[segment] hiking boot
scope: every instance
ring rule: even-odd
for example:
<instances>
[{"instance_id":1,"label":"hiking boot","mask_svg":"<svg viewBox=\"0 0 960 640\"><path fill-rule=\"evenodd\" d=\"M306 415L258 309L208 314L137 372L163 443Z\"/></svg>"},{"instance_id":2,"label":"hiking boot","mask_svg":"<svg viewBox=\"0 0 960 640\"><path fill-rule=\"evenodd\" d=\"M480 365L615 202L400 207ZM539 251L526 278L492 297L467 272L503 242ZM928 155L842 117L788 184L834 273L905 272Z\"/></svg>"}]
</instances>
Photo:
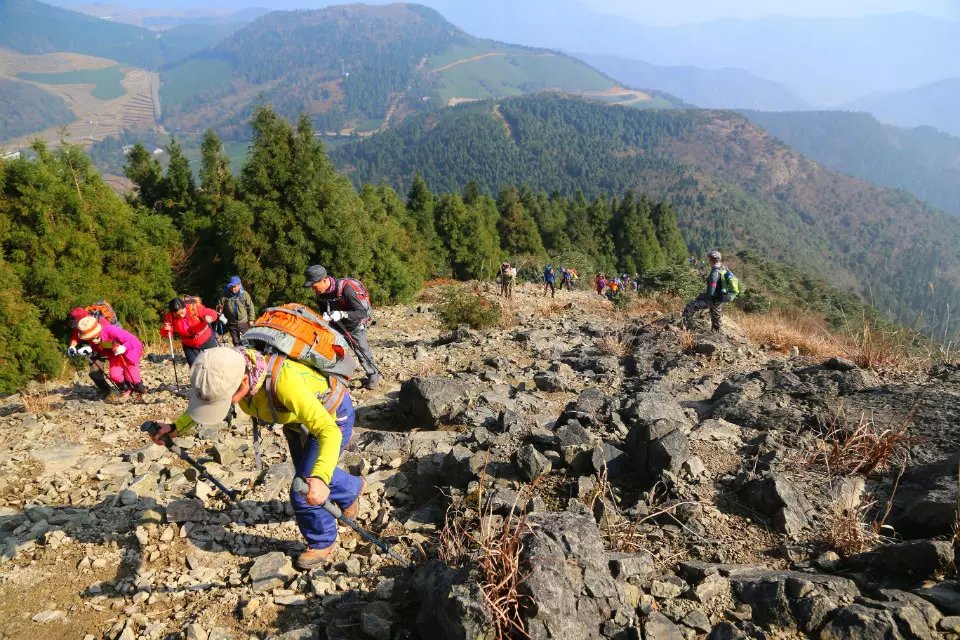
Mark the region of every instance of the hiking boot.
<instances>
[{"instance_id":1,"label":"hiking boot","mask_svg":"<svg viewBox=\"0 0 960 640\"><path fill-rule=\"evenodd\" d=\"M322 564L333 554L334 546L332 543L330 546L320 549L308 549L299 555L296 560L296 564L300 569L309 570Z\"/></svg>"},{"instance_id":2,"label":"hiking boot","mask_svg":"<svg viewBox=\"0 0 960 640\"><path fill-rule=\"evenodd\" d=\"M367 483L365 479L361 478L361 487L355 500L347 507L342 510L343 515L351 519L356 519L359 509L360 499L367 487Z\"/></svg>"},{"instance_id":3,"label":"hiking boot","mask_svg":"<svg viewBox=\"0 0 960 640\"><path fill-rule=\"evenodd\" d=\"M131 396L131 392L132 391L128 390L121 393L112 392L106 397L104 401L109 404L121 404L126 402Z\"/></svg>"},{"instance_id":4,"label":"hiking boot","mask_svg":"<svg viewBox=\"0 0 960 640\"><path fill-rule=\"evenodd\" d=\"M382 380L382 374L376 373L372 375L365 381L364 388L370 390L374 390L378 389Z\"/></svg>"}]
</instances>

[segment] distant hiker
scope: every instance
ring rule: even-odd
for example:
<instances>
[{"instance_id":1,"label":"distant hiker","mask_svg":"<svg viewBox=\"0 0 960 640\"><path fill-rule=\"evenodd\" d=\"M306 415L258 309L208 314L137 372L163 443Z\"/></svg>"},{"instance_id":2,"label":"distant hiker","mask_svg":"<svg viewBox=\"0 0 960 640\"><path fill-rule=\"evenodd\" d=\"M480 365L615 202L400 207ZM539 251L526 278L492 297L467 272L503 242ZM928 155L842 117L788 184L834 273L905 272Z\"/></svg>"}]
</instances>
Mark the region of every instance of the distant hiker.
<instances>
[{"instance_id":1,"label":"distant hiker","mask_svg":"<svg viewBox=\"0 0 960 640\"><path fill-rule=\"evenodd\" d=\"M739 281L733 273L722 264L722 257L719 251L715 250L708 253L708 258L711 269L706 278L706 290L686 305L683 314L682 325L689 329L691 325L694 314L705 309L709 309L712 331L720 332L722 324L722 303L733 301L739 292Z\"/></svg>"},{"instance_id":2,"label":"distant hiker","mask_svg":"<svg viewBox=\"0 0 960 640\"><path fill-rule=\"evenodd\" d=\"M598 272L595 279L595 285L598 295L603 295L603 292L607 285L607 281L604 275Z\"/></svg>"},{"instance_id":3,"label":"distant hiker","mask_svg":"<svg viewBox=\"0 0 960 640\"><path fill-rule=\"evenodd\" d=\"M621 282L620 284L619 278L615 278L614 280L608 283L608 288L606 293L606 297L611 301L614 302L618 300L622 297Z\"/></svg>"},{"instance_id":4,"label":"distant hiker","mask_svg":"<svg viewBox=\"0 0 960 640\"><path fill-rule=\"evenodd\" d=\"M552 297L555 297L555 289L556 273L552 265L547 264L543 271L544 290L543 295L546 296L548 287Z\"/></svg>"},{"instance_id":5,"label":"distant hiker","mask_svg":"<svg viewBox=\"0 0 960 640\"><path fill-rule=\"evenodd\" d=\"M500 295L511 299L518 269L511 266L509 262L506 261L502 263L499 276L500 278Z\"/></svg>"},{"instance_id":6,"label":"distant hiker","mask_svg":"<svg viewBox=\"0 0 960 640\"><path fill-rule=\"evenodd\" d=\"M142 396L147 391L142 382L139 365L143 347L140 341L131 333L115 325L104 322L89 315L78 320L77 333L79 340L87 342L94 353L108 361L110 379L117 385L117 390L110 392L106 399L107 403L118 403L125 402L133 391Z\"/></svg>"},{"instance_id":7,"label":"distant hiker","mask_svg":"<svg viewBox=\"0 0 960 640\"><path fill-rule=\"evenodd\" d=\"M359 360L367 376L364 387L371 390L377 389L382 381L382 377L375 363L374 356L367 339L367 329L373 317L372 303L368 291L360 281L350 278L337 279L328 275L326 269L320 265L312 265L305 272L305 287L311 288L319 300L324 317L333 324L334 328L343 333L356 352Z\"/></svg>"},{"instance_id":8,"label":"distant hiker","mask_svg":"<svg viewBox=\"0 0 960 640\"><path fill-rule=\"evenodd\" d=\"M240 339L243 333L250 327L250 323L256 319L255 309L251 296L243 287L239 276L232 276L224 288L224 295L219 299L218 310L225 319L226 329L229 331L232 343L236 346L240 346Z\"/></svg>"},{"instance_id":9,"label":"distant hiker","mask_svg":"<svg viewBox=\"0 0 960 640\"><path fill-rule=\"evenodd\" d=\"M561 288L565 287L567 291L572 291L573 273L571 269L562 268L561 270L563 281L562 279Z\"/></svg>"},{"instance_id":10,"label":"distant hiker","mask_svg":"<svg viewBox=\"0 0 960 640\"><path fill-rule=\"evenodd\" d=\"M218 347L217 339L210 325L218 319L219 314L215 311L204 306L196 297L173 298L168 305L168 313L165 315L160 333L165 339L174 334L180 339L187 362L191 366L203 350Z\"/></svg>"},{"instance_id":11,"label":"distant hiker","mask_svg":"<svg viewBox=\"0 0 960 640\"><path fill-rule=\"evenodd\" d=\"M353 401L344 384L290 358L273 359L251 348L218 347L202 352L196 359L190 373L191 387L187 411L173 424L162 424L153 439L160 445L164 436L171 433L175 436L187 434L196 424L209 425L221 422L234 402L245 413L260 422L282 424L296 476L306 479L309 491L305 494L291 490L290 497L297 525L309 548L298 556L297 563L300 568L307 570L322 564L334 551L337 538L337 521L320 505L329 500L339 506L347 517L356 518L365 481L337 467L339 457L351 439L355 418Z\"/></svg>"}]
</instances>

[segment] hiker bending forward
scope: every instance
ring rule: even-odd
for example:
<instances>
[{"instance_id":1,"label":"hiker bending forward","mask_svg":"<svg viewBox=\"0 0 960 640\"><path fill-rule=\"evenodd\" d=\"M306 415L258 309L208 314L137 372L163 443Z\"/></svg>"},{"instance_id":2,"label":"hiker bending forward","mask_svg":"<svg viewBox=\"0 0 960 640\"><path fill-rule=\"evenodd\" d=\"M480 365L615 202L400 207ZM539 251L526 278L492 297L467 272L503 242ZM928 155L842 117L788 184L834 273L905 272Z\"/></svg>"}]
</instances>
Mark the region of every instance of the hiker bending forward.
<instances>
[{"instance_id":1,"label":"hiker bending forward","mask_svg":"<svg viewBox=\"0 0 960 640\"><path fill-rule=\"evenodd\" d=\"M296 361L278 356L265 356L254 349L218 347L201 352L191 370L191 388L188 409L174 424L163 424L153 439L160 445L164 435L174 432L174 436L184 435L196 424L206 425L220 423L234 402L249 416L267 423L282 424L296 475L306 479L309 489L306 495L291 490L290 497L298 527L306 540L308 548L296 560L303 570L319 565L332 554L337 537L337 520L321 506L327 499L337 504L348 517L355 518L359 509L359 499L365 485L363 480L337 467L340 455L352 436L355 416L353 403L347 387L336 378L326 376Z\"/></svg>"},{"instance_id":2,"label":"hiker bending forward","mask_svg":"<svg viewBox=\"0 0 960 640\"><path fill-rule=\"evenodd\" d=\"M89 344L94 354L108 361L110 378L117 386L117 392L111 391L106 398L107 403L120 403L126 401L134 391L139 395L146 393L146 389L142 382L139 366L143 348L141 342L131 333L116 325L101 322L92 316L87 316L80 319L77 324L78 339Z\"/></svg>"}]
</instances>

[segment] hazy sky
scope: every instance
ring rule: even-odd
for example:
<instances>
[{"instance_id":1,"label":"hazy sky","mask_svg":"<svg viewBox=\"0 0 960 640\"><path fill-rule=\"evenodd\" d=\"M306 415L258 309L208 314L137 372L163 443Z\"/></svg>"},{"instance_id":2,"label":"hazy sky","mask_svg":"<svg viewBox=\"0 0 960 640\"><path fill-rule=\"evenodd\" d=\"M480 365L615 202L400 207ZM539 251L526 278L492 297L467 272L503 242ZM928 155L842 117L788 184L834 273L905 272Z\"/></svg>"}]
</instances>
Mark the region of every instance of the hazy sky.
<instances>
[{"instance_id":1,"label":"hazy sky","mask_svg":"<svg viewBox=\"0 0 960 640\"><path fill-rule=\"evenodd\" d=\"M960 0L672 0L665 2L658 0L580 0L596 9L633 18L641 22L657 24L676 24L702 22L723 17L756 18L761 16L778 15L813 17L851 17L875 14L885 14L909 11L937 17L960 21Z\"/></svg>"}]
</instances>

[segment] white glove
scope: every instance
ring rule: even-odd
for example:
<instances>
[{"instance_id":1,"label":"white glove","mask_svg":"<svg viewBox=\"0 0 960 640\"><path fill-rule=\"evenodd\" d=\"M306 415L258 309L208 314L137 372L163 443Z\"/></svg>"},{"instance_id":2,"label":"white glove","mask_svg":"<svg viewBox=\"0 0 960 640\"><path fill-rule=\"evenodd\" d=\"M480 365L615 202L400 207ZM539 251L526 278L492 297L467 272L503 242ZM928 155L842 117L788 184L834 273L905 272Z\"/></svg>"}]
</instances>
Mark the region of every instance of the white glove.
<instances>
[{"instance_id":1,"label":"white glove","mask_svg":"<svg viewBox=\"0 0 960 640\"><path fill-rule=\"evenodd\" d=\"M77 355L78 353L76 346L70 345L66 351L66 355L71 358Z\"/></svg>"},{"instance_id":2,"label":"white glove","mask_svg":"<svg viewBox=\"0 0 960 640\"><path fill-rule=\"evenodd\" d=\"M228 321L225 315L221 313L219 316L219 320L222 324L226 325Z\"/></svg>"},{"instance_id":3,"label":"white glove","mask_svg":"<svg viewBox=\"0 0 960 640\"><path fill-rule=\"evenodd\" d=\"M127 350L125 346L121 344L116 346L113 350L113 354L117 356L123 355Z\"/></svg>"},{"instance_id":4,"label":"white glove","mask_svg":"<svg viewBox=\"0 0 960 640\"><path fill-rule=\"evenodd\" d=\"M338 322L346 317L346 313L342 312L343 311L336 310L328 313L330 314L325 314L326 319L330 322Z\"/></svg>"},{"instance_id":5,"label":"white glove","mask_svg":"<svg viewBox=\"0 0 960 640\"><path fill-rule=\"evenodd\" d=\"M77 348L76 353L83 356L90 356L94 353L91 347L87 345Z\"/></svg>"}]
</instances>

